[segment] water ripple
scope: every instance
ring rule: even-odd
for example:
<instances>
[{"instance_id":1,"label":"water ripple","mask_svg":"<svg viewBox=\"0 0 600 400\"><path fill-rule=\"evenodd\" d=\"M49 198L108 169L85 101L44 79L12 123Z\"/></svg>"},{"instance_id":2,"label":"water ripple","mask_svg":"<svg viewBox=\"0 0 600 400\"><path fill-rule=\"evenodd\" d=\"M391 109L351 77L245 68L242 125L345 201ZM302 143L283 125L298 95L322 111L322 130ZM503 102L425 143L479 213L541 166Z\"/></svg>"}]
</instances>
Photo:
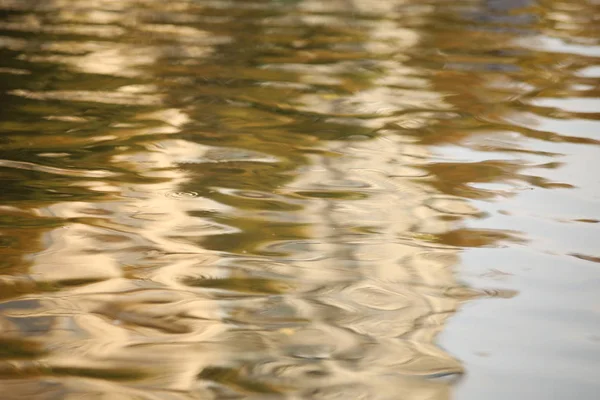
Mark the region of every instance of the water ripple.
<instances>
[{"instance_id":1,"label":"water ripple","mask_svg":"<svg viewBox=\"0 0 600 400\"><path fill-rule=\"evenodd\" d=\"M118 176L119 174L110 171L96 170L87 170L67 169L48 166L41 165L29 162L9 160L0 160L0 167L13 168L34 171L52 174L76 177L101 178L112 177Z\"/></svg>"},{"instance_id":2,"label":"water ripple","mask_svg":"<svg viewBox=\"0 0 600 400\"><path fill-rule=\"evenodd\" d=\"M62 399L94 396L113 399L449 399L466 371L467 397L516 398L527 387L535 398L595 394L590 340L592 304L596 304L598 199L593 169L597 166L597 11L585 2L487 0L479 2L332 0L174 1L0 0L0 177L5 205L0 207L0 387L7 399Z\"/></svg>"}]
</instances>

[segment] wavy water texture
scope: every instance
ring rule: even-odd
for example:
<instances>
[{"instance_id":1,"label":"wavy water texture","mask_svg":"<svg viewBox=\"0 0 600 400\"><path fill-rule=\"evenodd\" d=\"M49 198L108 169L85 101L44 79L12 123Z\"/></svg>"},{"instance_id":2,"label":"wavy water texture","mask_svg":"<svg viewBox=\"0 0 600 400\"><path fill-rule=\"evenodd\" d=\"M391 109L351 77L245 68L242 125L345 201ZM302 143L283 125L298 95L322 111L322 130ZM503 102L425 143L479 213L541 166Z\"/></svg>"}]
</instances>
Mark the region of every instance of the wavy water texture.
<instances>
[{"instance_id":1,"label":"wavy water texture","mask_svg":"<svg viewBox=\"0 0 600 400\"><path fill-rule=\"evenodd\" d=\"M597 351L590 318L597 315L598 252L593 238L600 220L597 178L588 173L598 164L598 44L596 8L583 1L520 1L201 0L0 0L0 279L0 385L5 399L450 399L464 372L474 375L459 392L469 398L503 398L527 393L540 399L557 381L565 392L577 388L580 399L594 398L594 362L584 353ZM569 328L558 335L543 336L564 321L563 313L572 312ZM464 304L479 305L484 316L465 311L453 318ZM549 347L527 344L545 336ZM567 297L561 301L551 292L558 288ZM439 337L450 319L454 328ZM513 312L516 327L505 327Z\"/></svg>"}]
</instances>

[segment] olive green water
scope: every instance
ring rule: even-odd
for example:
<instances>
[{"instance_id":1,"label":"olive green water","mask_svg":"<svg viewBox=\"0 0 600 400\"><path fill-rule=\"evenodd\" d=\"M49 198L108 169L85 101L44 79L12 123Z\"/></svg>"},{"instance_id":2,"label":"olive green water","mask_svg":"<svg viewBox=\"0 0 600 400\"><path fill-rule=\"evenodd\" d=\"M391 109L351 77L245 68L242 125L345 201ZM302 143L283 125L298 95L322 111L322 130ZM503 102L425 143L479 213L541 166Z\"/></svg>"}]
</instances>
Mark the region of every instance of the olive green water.
<instances>
[{"instance_id":1,"label":"olive green water","mask_svg":"<svg viewBox=\"0 0 600 400\"><path fill-rule=\"evenodd\" d=\"M243 0L0 0L0 399L107 399L114 400L253 399L598 399L600 371L600 11L591 1Z\"/></svg>"}]
</instances>

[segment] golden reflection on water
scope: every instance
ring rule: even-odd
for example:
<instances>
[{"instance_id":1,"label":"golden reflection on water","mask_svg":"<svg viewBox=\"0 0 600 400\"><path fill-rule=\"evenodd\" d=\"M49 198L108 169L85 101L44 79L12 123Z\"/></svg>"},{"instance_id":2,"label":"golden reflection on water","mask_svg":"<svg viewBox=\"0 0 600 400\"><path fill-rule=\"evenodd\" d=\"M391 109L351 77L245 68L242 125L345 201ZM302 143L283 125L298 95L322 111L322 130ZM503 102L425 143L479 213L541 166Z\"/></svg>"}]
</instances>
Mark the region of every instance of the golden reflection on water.
<instances>
[{"instance_id":1,"label":"golden reflection on water","mask_svg":"<svg viewBox=\"0 0 600 400\"><path fill-rule=\"evenodd\" d=\"M462 303L481 297L513 298L517 288L471 287L458 278L456 269L465 250L539 245L515 219L512 225L490 224L490 205L530 189L576 190L577 180L556 180L550 172L559 170L576 145L597 151L597 110L585 108L597 103L597 38L592 34L595 12L583 2L499 2L331 1L44 1L0 1L0 151L0 175L4 184L0 215L0 386L11 399L107 398L120 399L288 398L293 399L450 399L454 383L466 371L462 362L438 346L437 336ZM566 222L590 225L599 219L592 206ZM570 255L589 264L597 261L588 246ZM559 125L568 121L585 127L576 133ZM486 277L512 276L490 267Z\"/></svg>"}]
</instances>

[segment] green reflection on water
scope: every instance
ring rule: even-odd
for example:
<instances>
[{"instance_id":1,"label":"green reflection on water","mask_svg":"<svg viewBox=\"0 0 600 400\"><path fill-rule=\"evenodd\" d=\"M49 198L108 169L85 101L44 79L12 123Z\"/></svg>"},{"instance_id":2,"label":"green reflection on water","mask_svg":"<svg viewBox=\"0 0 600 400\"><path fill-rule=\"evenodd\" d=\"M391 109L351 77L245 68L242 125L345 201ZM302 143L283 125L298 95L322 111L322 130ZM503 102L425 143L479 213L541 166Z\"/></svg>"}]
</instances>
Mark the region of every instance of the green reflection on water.
<instances>
[{"instance_id":1,"label":"green reflection on water","mask_svg":"<svg viewBox=\"0 0 600 400\"><path fill-rule=\"evenodd\" d=\"M506 2L330 1L96 1L0 1L0 309L0 371L10 377L53 376L66 392L151 399L155 391L168 392L173 398L256 398L256 394L280 398L364 398L449 399L455 382L436 378L462 376L464 364L436 344L438 335L463 302L482 297L512 298L515 289L475 290L459 280L457 267L464 252L492 250L538 244L524 222L531 216L506 224L497 216L511 214L493 206L526 190L548 190L548 204L563 192L574 193L581 186L575 177L560 175L564 158L599 145L594 132L559 131L544 121L598 121L598 114L560 106L565 99L598 100L596 77L581 73L597 65L596 11L583 1ZM38 317L52 317L53 322L34 343L25 338L37 332L25 322ZM568 252L579 260L597 262L587 249ZM581 215L575 221L596 221L593 215ZM556 99L558 106L543 105L543 99ZM10 364L27 358L35 364Z\"/></svg>"}]
</instances>

